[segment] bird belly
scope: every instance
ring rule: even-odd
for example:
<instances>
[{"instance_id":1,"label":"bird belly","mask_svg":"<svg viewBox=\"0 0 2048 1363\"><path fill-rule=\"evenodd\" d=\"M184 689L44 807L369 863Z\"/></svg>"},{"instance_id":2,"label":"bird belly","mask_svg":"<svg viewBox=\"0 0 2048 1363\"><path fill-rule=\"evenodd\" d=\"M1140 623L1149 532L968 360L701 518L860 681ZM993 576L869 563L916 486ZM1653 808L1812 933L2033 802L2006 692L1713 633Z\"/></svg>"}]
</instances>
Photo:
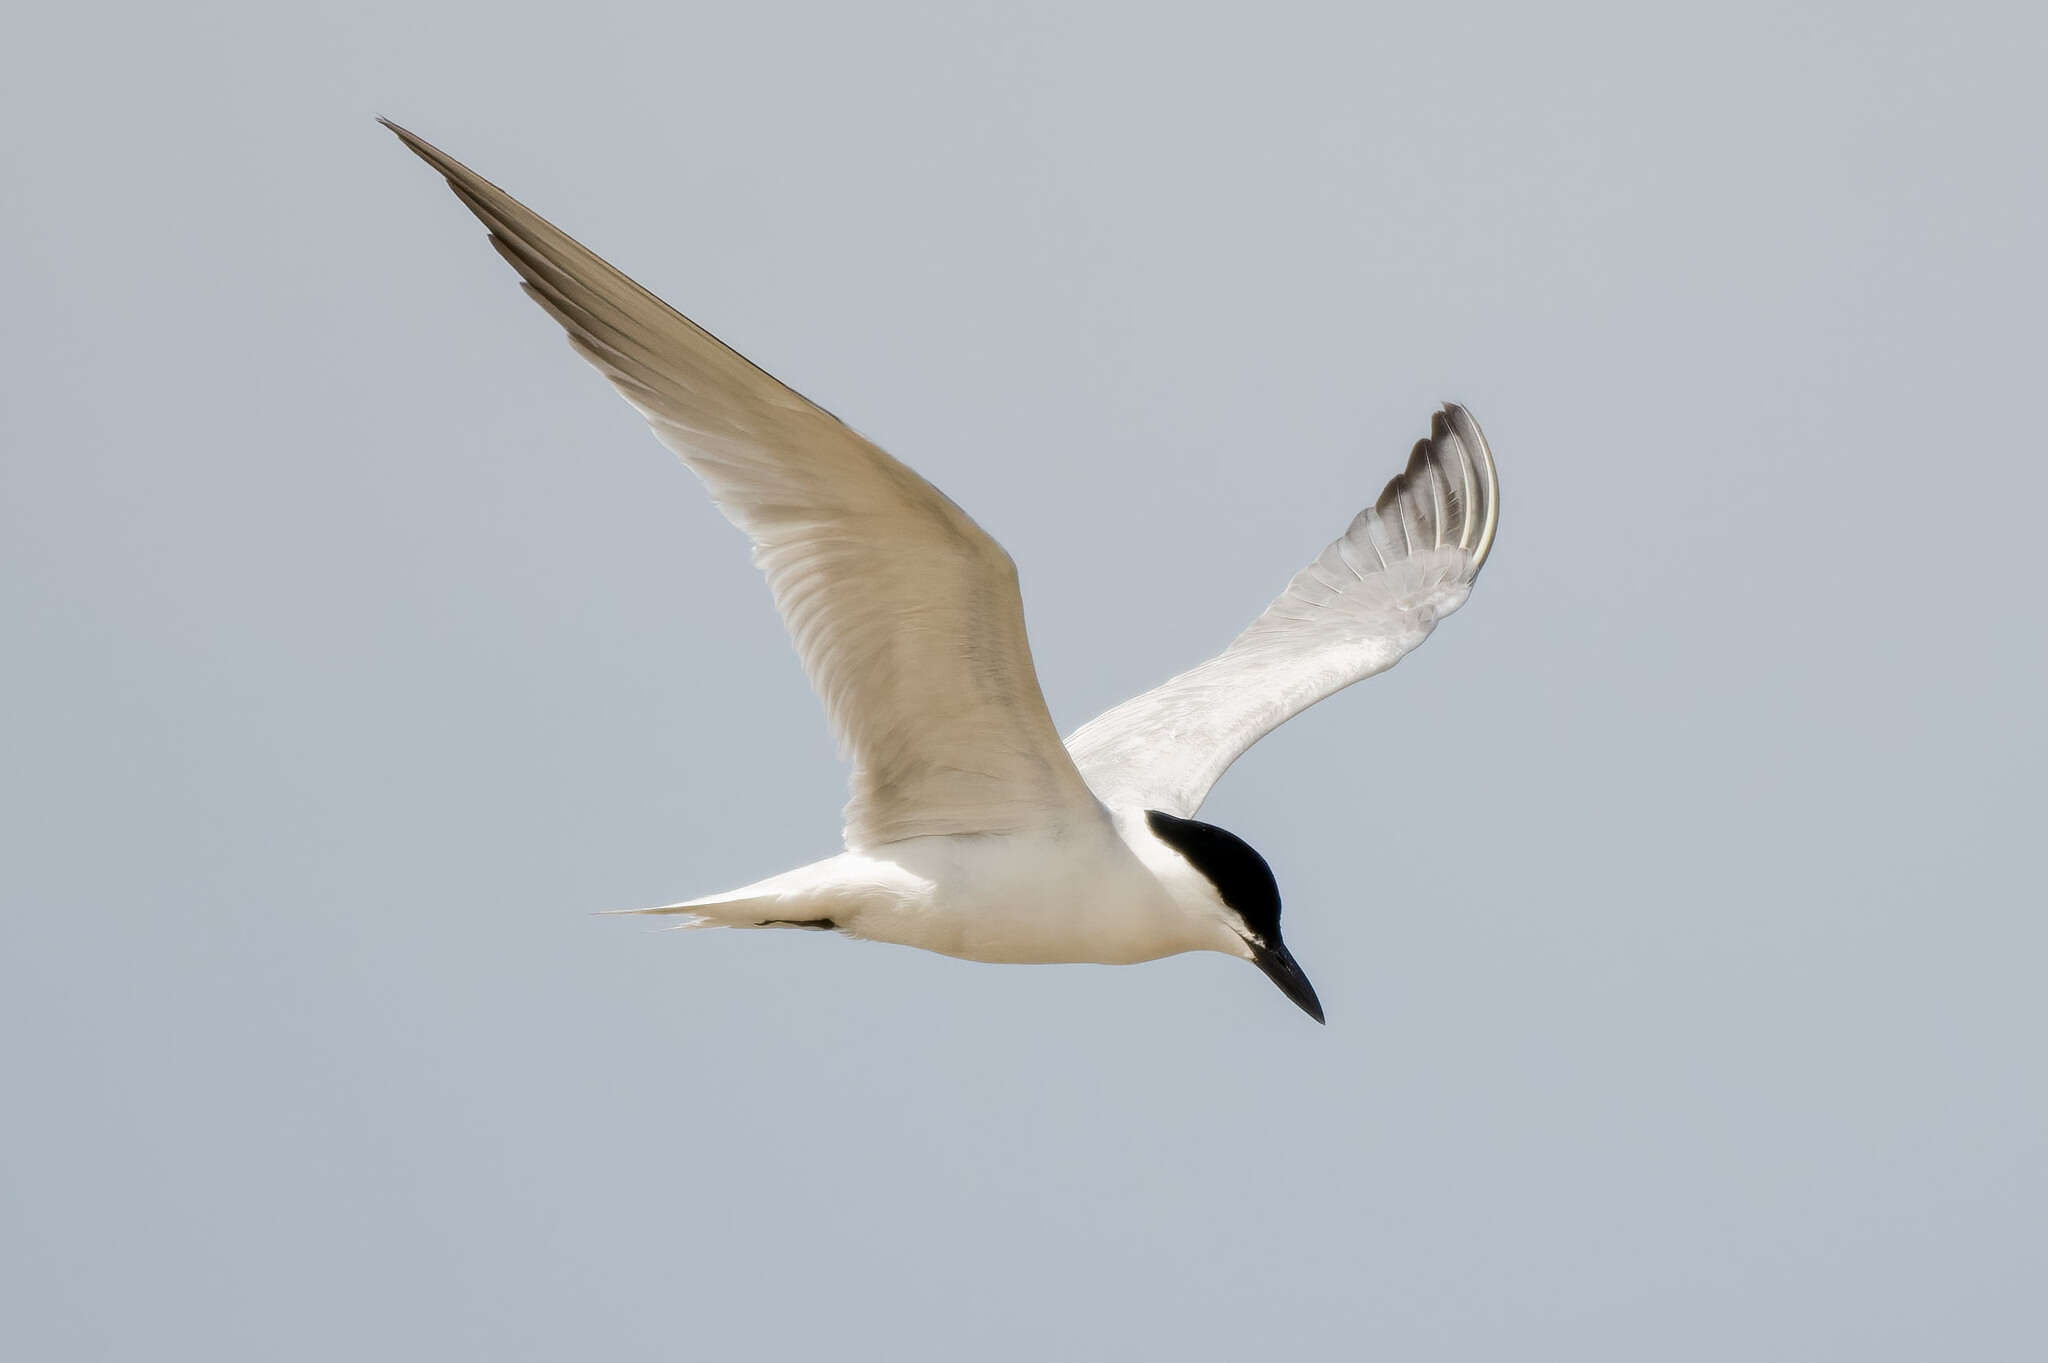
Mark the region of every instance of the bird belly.
<instances>
[{"instance_id":1,"label":"bird belly","mask_svg":"<svg viewBox=\"0 0 2048 1363\"><path fill-rule=\"evenodd\" d=\"M859 902L833 915L841 930L854 937L911 946L964 959L998 963L1136 963L1194 949L1176 911L1151 873L1115 837L1036 835L972 835L915 839L839 858L877 891L853 896Z\"/></svg>"}]
</instances>

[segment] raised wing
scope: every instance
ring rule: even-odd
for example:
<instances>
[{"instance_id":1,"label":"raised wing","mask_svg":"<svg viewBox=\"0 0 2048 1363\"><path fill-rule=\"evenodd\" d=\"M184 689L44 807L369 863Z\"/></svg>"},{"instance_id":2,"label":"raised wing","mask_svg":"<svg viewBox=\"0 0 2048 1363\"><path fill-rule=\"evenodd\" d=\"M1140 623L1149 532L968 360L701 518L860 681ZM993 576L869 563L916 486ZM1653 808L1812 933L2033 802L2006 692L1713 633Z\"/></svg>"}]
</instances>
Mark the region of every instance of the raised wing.
<instances>
[{"instance_id":1,"label":"raised wing","mask_svg":"<svg viewBox=\"0 0 2048 1363\"><path fill-rule=\"evenodd\" d=\"M402 128L384 121L405 144L447 178L456 195L490 230L492 244L523 278L525 291L564 327L572 345L646 418L657 436L703 480L721 511L745 533L853 771L844 838L855 849L922 835L1009 831L1098 810L1057 736L1034 675L1014 565L1005 551L960 509L919 475L757 367L489 182Z\"/></svg>"},{"instance_id":2,"label":"raised wing","mask_svg":"<svg viewBox=\"0 0 2048 1363\"><path fill-rule=\"evenodd\" d=\"M1066 743L1089 786L1105 804L1192 817L1222 773L1259 738L1318 700L1391 666L1424 640L1438 621L1462 605L1493 544L1499 507L1494 461L1477 424L1463 408L1449 403L1433 419L1431 437L1416 444L1406 469L1317 559L1298 573L1274 602L1219 655L1092 720Z\"/></svg>"}]
</instances>

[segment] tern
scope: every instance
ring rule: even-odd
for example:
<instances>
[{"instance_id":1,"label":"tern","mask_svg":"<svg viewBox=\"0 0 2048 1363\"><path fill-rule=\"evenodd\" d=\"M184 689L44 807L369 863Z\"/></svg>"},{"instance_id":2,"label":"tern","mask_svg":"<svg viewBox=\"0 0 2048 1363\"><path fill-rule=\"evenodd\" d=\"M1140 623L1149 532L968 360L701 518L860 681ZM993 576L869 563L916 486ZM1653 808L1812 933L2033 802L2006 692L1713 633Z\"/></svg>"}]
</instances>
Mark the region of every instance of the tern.
<instances>
[{"instance_id":1,"label":"tern","mask_svg":"<svg viewBox=\"0 0 2048 1363\"><path fill-rule=\"evenodd\" d=\"M626 912L677 916L680 926L817 929L984 962L1131 964L1204 949L1250 960L1319 1024L1323 1006L1281 937L1281 897L1268 863L1240 837L1194 818L1215 781L1257 740L1316 701L1395 664L1464 603L1495 539L1499 499L1495 463L1477 423L1461 406L1445 403L1399 475L1219 654L1087 723L1062 743L1036 679L1013 559L970 516L917 473L755 365L485 179L390 120L379 120L447 180L534 300L705 485L721 512L745 534L852 772L840 854L722 894Z\"/></svg>"}]
</instances>

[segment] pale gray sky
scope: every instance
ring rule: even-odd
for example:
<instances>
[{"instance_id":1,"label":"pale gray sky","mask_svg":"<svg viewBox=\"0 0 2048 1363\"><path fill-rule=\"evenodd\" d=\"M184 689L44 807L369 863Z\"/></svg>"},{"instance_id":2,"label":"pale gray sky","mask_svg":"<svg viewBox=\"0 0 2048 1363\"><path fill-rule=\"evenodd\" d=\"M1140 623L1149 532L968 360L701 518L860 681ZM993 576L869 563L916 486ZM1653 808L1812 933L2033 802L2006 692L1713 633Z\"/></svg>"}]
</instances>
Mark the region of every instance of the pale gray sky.
<instances>
[{"instance_id":1,"label":"pale gray sky","mask_svg":"<svg viewBox=\"0 0 2048 1363\"><path fill-rule=\"evenodd\" d=\"M2048 1004L2038 859L2045 667L2034 522L2048 493L2041 436L2046 19L2029 6L995 6L408 3L37 6L14 18L0 72L5 299L0 621L6 636L0 1038L9 1112L0 1185L0 1352L33 1359L1321 1358L1622 1360L2035 1358L2048 1348ZM1052 710L1065 729L1219 646L1380 487L1442 398L1470 404L1500 456L1503 529L1471 604L1406 664L1289 724L1228 775L1207 812L1269 856L1331 1026L1317 1029L1251 968L1213 955L1130 969L989 967L801 934L658 935L584 912L722 889L832 849L844 773L740 538L532 305L438 181L370 120L381 111L441 143L933 478L1012 549Z\"/></svg>"}]
</instances>

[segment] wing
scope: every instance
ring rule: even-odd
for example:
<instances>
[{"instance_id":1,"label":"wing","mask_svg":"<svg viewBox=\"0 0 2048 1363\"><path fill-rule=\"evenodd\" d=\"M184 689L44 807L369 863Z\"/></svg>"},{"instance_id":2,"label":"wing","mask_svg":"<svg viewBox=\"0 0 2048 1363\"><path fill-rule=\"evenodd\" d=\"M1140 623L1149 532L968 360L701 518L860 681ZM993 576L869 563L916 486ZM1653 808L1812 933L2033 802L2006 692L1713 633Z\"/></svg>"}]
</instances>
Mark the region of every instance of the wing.
<instances>
[{"instance_id":1,"label":"wing","mask_svg":"<svg viewBox=\"0 0 2048 1363\"><path fill-rule=\"evenodd\" d=\"M1096 718L1072 735L1067 744L1087 782L1105 804L1192 817L1223 772L1258 739L1317 700L1390 667L1423 641L1438 621L1462 605L1492 546L1497 522L1498 492L1494 461L1477 424L1463 408L1448 404L1433 420L1431 437L1416 444L1406 469L1317 559L1296 575L1276 600L1221 654Z\"/></svg>"},{"instance_id":2,"label":"wing","mask_svg":"<svg viewBox=\"0 0 2048 1363\"><path fill-rule=\"evenodd\" d=\"M388 120L386 126L440 173L491 234L492 244L523 278L525 291L565 328L572 346L607 378L707 486L719 509L746 534L853 772L844 835L853 849L922 835L1008 831L1099 809L1058 739L1034 674L1014 565L1005 551L960 509L919 475L757 367L487 181Z\"/></svg>"}]
</instances>

